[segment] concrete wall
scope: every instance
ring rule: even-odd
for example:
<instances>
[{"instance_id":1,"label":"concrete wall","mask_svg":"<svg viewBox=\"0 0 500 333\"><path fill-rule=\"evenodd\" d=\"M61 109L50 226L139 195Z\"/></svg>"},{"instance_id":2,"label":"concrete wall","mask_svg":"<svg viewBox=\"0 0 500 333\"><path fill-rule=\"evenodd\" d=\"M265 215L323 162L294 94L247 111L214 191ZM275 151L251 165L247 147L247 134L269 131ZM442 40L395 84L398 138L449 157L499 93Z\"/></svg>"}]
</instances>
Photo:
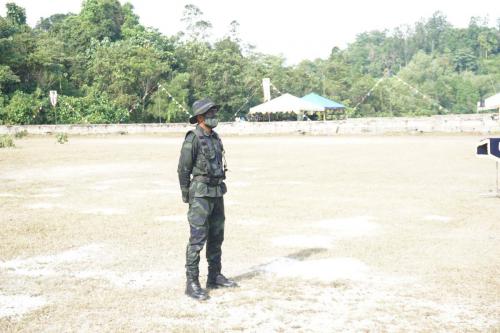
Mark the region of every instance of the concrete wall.
<instances>
[{"instance_id":1,"label":"concrete wall","mask_svg":"<svg viewBox=\"0 0 500 333\"><path fill-rule=\"evenodd\" d=\"M500 133L500 122L496 113L485 114L451 115L424 117L397 117L361 118L335 121L259 122L234 122L222 123L217 127L217 131L222 134L243 135L296 134L327 135L356 134L416 133ZM113 134L124 133L135 134L158 133L178 135L184 133L194 126L187 124L111 124L109 125L33 125L11 126L0 126L0 134L13 134L25 130L30 134L47 134L63 132L70 134Z\"/></svg>"}]
</instances>

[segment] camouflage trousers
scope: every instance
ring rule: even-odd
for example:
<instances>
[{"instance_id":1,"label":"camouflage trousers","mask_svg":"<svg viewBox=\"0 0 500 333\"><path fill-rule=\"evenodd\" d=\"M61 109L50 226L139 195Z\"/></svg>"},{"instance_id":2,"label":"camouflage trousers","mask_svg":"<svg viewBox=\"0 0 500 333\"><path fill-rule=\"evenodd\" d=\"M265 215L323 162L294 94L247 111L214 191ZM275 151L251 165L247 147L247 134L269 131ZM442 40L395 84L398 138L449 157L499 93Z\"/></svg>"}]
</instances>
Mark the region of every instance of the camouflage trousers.
<instances>
[{"instance_id":1,"label":"camouflage trousers","mask_svg":"<svg viewBox=\"0 0 500 333\"><path fill-rule=\"evenodd\" d=\"M221 272L221 246L224 239L224 226L225 218L223 197L193 197L189 203L188 219L190 227L190 236L186 251L186 274L188 278L198 278L199 274L199 269L200 253L204 246L205 242L207 243L206 254L209 270L209 274L216 274Z\"/></svg>"}]
</instances>

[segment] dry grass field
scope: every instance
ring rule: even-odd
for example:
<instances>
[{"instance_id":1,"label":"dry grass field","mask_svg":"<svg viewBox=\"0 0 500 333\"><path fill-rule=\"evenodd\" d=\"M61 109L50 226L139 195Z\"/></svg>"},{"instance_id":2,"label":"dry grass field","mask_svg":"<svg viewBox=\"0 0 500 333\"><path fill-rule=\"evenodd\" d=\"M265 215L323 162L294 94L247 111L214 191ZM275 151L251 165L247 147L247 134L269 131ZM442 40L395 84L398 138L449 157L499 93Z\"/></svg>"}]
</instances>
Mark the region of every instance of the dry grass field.
<instances>
[{"instance_id":1,"label":"dry grass field","mask_svg":"<svg viewBox=\"0 0 500 333\"><path fill-rule=\"evenodd\" d=\"M474 157L478 136L405 136L313 137L309 136L223 137L229 166L226 198L226 237L223 247L223 273L238 280L241 288L211 291L208 302L196 302L185 297L184 254L188 235L187 206L182 203L176 171L182 137L126 136L70 137L68 143L60 146L53 137L28 137L16 141L16 148L0 149L0 332L51 332L226 332L230 331L285 332L360 332L425 332L500 331L500 199L480 196L495 188L495 162ZM202 285L206 278L206 261L202 260Z\"/></svg>"}]
</instances>

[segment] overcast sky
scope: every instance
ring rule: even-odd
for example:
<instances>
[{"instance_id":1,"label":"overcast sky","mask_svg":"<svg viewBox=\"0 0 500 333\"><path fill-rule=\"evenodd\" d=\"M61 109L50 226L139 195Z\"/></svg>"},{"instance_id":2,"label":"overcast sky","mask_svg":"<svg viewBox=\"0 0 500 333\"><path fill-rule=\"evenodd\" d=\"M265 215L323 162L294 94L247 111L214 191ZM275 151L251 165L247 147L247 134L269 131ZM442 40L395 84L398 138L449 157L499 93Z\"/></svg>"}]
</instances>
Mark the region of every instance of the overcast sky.
<instances>
[{"instance_id":1,"label":"overcast sky","mask_svg":"<svg viewBox=\"0 0 500 333\"><path fill-rule=\"evenodd\" d=\"M233 20L240 22L240 35L244 42L255 45L258 51L273 54L283 54L291 65L305 59L324 58L328 56L332 47L337 46L343 48L353 41L356 35L363 32L373 30L391 29L397 26L407 24L411 25L422 18L429 18L435 11L442 11L455 27L466 27L472 16L488 17L491 26L495 26L500 14L499 0L478 0L470 1L448 0L420 0L416 1L392 0L365 1L357 0L338 1L318 0L297 1L265 0L238 1L234 0L199 0L177 1L130 0L143 25L158 28L163 34L172 35L185 28L181 21L184 5L191 3L199 7L205 14L205 18L213 24L213 38L224 36L229 29L229 23ZM26 9L29 24L34 26L40 17L47 17L56 13L78 13L81 7L82 0L0 0L0 15L5 16L5 3L13 1Z\"/></svg>"}]
</instances>

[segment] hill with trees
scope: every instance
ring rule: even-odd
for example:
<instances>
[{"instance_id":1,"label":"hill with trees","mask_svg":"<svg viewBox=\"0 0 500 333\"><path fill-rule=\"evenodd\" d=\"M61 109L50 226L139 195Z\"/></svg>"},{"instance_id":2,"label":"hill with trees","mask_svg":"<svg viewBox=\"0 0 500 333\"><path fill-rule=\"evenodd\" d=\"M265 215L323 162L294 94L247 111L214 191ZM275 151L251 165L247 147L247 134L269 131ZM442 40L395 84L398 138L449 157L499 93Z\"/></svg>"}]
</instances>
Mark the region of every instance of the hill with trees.
<instances>
[{"instance_id":1,"label":"hill with trees","mask_svg":"<svg viewBox=\"0 0 500 333\"><path fill-rule=\"evenodd\" d=\"M227 29L227 35L213 42L210 38L212 25L204 16L201 8L186 4L182 20L186 29L173 36L165 36L156 29L143 26L130 3L121 4L118 0L85 0L78 14L57 14L41 19L34 28L26 25L26 10L14 3L8 3L5 17L0 17L0 124L106 123L151 122L184 122L189 117L185 110L197 99L208 96L221 104L221 117L226 120L245 115L250 107L261 103L261 79L268 76L279 90L301 96L313 91L347 105L350 117L428 115L448 113L474 113L477 101L500 90L500 18L492 28L484 18L472 17L467 28L454 28L443 13L437 12L430 18L389 31L372 31L359 34L344 50L333 46L329 58L303 61L296 65L286 65L284 57L255 52L255 48L241 40L238 33L239 24L234 20ZM48 96L50 90L57 90L59 95L57 108L51 108ZM368 96L367 94L380 79L384 78Z\"/></svg>"}]
</instances>

